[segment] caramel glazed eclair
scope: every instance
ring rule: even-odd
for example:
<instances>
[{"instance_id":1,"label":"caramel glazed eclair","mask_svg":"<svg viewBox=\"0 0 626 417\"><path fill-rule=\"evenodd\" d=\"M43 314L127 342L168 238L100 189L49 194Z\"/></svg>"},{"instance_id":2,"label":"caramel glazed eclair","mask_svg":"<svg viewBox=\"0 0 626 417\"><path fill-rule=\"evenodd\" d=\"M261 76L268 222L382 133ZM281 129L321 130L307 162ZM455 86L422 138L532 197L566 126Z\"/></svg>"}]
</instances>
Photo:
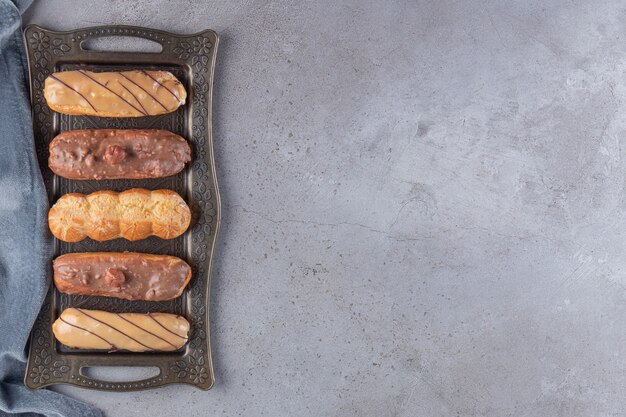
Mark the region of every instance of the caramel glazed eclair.
<instances>
[{"instance_id":1,"label":"caramel glazed eclair","mask_svg":"<svg viewBox=\"0 0 626 417\"><path fill-rule=\"evenodd\" d=\"M72 348L83 349L93 349L114 351L123 350L134 352L159 351L171 351L178 350L186 344L189 336L190 324L185 318L177 315L165 313L113 313L97 310L91 310L75 308L67 308L53 324L52 328L55 338L62 344Z\"/></svg>"},{"instance_id":2,"label":"caramel glazed eclair","mask_svg":"<svg viewBox=\"0 0 626 417\"><path fill-rule=\"evenodd\" d=\"M151 191L143 189L131 189L119 193L112 191L98 191L87 195L76 193L64 194L48 212L48 225L55 238L68 242L77 242L89 237L94 240L101 241L123 238L132 241L154 236L164 239L171 239L179 236L186 231L190 224L191 218L190 209L180 195L173 191L165 189Z\"/></svg>"},{"instance_id":3,"label":"caramel glazed eclair","mask_svg":"<svg viewBox=\"0 0 626 417\"><path fill-rule=\"evenodd\" d=\"M186 92L184 87L174 75L166 71L148 71L138 70L118 72L94 72L83 70L56 72L46 77L44 89L44 96L49 107L56 112L72 115L82 115L106 117L136 117L160 115L172 112L185 103L186 97Z\"/></svg>"},{"instance_id":4,"label":"caramel glazed eclair","mask_svg":"<svg viewBox=\"0 0 626 417\"><path fill-rule=\"evenodd\" d=\"M54 282L57 289L62 292L68 294L106 296L131 300L162 301L169 300L180 296L191 278L192 273L191 268L185 261L173 256L126 252L89 252L87 253L71 253L59 256L53 261Z\"/></svg>"}]
</instances>

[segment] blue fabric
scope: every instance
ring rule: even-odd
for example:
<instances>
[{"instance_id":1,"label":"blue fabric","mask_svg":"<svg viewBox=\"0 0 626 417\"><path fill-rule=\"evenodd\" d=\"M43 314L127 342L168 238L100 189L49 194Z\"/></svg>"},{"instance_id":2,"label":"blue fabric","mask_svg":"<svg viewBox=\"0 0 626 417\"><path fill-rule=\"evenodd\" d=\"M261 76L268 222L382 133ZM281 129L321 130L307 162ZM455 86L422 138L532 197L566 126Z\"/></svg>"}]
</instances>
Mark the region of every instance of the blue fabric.
<instances>
[{"instance_id":1,"label":"blue fabric","mask_svg":"<svg viewBox=\"0 0 626 417\"><path fill-rule=\"evenodd\" d=\"M52 244L46 222L48 203L35 152L27 83L27 65L21 31L21 14L28 6L31 0L0 0L0 416L10 416L101 417L101 412L88 405L47 389L32 391L26 388L23 383L26 357L25 349L30 331L41 306L50 281L50 263Z\"/></svg>"}]
</instances>

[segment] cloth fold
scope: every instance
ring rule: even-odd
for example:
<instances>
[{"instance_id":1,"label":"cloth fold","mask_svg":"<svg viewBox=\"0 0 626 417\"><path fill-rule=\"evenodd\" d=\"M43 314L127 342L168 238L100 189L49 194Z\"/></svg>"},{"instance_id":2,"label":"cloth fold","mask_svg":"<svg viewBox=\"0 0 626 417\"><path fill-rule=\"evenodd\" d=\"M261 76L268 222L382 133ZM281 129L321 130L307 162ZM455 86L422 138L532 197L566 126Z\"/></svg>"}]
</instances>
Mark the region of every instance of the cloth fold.
<instances>
[{"instance_id":1,"label":"cloth fold","mask_svg":"<svg viewBox=\"0 0 626 417\"><path fill-rule=\"evenodd\" d=\"M21 30L21 14L29 5L32 0L0 0L0 416L101 417L100 411L84 403L47 389L32 391L26 388L23 381L26 370L26 346L29 334L45 296L50 280L50 263L52 242L47 231L46 217L48 202L37 160L34 144L27 81L27 64Z\"/></svg>"}]
</instances>

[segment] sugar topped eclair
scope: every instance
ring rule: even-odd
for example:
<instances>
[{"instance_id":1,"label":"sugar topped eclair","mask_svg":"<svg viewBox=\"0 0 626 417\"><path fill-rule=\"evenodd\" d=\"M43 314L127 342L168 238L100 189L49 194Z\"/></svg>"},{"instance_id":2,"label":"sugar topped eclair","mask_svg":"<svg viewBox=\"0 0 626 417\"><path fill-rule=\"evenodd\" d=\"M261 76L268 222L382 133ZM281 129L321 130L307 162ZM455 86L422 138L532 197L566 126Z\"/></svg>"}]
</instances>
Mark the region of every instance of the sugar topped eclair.
<instances>
[{"instance_id":1,"label":"sugar topped eclair","mask_svg":"<svg viewBox=\"0 0 626 417\"><path fill-rule=\"evenodd\" d=\"M53 205L48 214L48 225L54 236L66 242L78 242L88 237L97 241L104 241L121 238L133 241L155 236L164 239L171 239L179 236L187 230L191 221L190 209L181 196L172 190L164 189L151 191L144 189L130 189L119 193L109 190L97 191L87 195L76 193L65 194Z\"/></svg>"}]
</instances>

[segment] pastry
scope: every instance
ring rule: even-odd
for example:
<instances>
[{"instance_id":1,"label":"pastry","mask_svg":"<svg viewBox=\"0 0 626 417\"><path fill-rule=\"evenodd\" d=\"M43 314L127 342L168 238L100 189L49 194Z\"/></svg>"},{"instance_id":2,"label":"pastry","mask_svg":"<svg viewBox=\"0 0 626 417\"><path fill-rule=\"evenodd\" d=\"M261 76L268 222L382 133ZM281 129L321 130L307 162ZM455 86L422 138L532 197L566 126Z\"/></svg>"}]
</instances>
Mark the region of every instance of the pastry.
<instances>
[{"instance_id":1,"label":"pastry","mask_svg":"<svg viewBox=\"0 0 626 417\"><path fill-rule=\"evenodd\" d=\"M65 178L85 180L114 179L139 179L171 176L180 172L191 159L191 151L189 145L185 139L173 133L163 130L130 130L103 129L99 130L87 130L65 131L54 138L49 145L49 167L55 174Z\"/></svg>"},{"instance_id":2,"label":"pastry","mask_svg":"<svg viewBox=\"0 0 626 417\"><path fill-rule=\"evenodd\" d=\"M107 190L94 192L88 195L75 193L65 194L55 203L48 213L49 228L55 237L66 242L78 242L89 236L92 240L102 241L121 238L133 241L146 238L153 235L165 239L172 239L184 233L190 224L191 216L189 208L183 199L173 191L164 189L152 191L141 189L131 189L119 193Z\"/></svg>"},{"instance_id":3,"label":"pastry","mask_svg":"<svg viewBox=\"0 0 626 417\"><path fill-rule=\"evenodd\" d=\"M191 268L185 261L173 256L125 252L95 252L93 253L71 253L60 256L54 260L53 265L55 286L59 291L69 294L105 296L133 300L162 301L172 299L181 295L183 290L191 278Z\"/></svg>"},{"instance_id":4,"label":"pastry","mask_svg":"<svg viewBox=\"0 0 626 417\"><path fill-rule=\"evenodd\" d=\"M186 319L178 315L163 313L114 313L97 310L90 310L75 308L67 308L53 324L53 332L56 339L61 343L69 347L80 349L99 349L112 351L125 350L134 352L157 351L172 351L177 350L184 346L188 339L190 324Z\"/></svg>"},{"instance_id":5,"label":"pastry","mask_svg":"<svg viewBox=\"0 0 626 417\"><path fill-rule=\"evenodd\" d=\"M168 71L149 71L137 70L117 72L92 72L84 70L71 71L56 72L45 78L44 96L50 108L57 112L72 115L82 115L106 117L136 117L160 115L172 112L185 103L186 97L185 89L178 79Z\"/></svg>"}]
</instances>

